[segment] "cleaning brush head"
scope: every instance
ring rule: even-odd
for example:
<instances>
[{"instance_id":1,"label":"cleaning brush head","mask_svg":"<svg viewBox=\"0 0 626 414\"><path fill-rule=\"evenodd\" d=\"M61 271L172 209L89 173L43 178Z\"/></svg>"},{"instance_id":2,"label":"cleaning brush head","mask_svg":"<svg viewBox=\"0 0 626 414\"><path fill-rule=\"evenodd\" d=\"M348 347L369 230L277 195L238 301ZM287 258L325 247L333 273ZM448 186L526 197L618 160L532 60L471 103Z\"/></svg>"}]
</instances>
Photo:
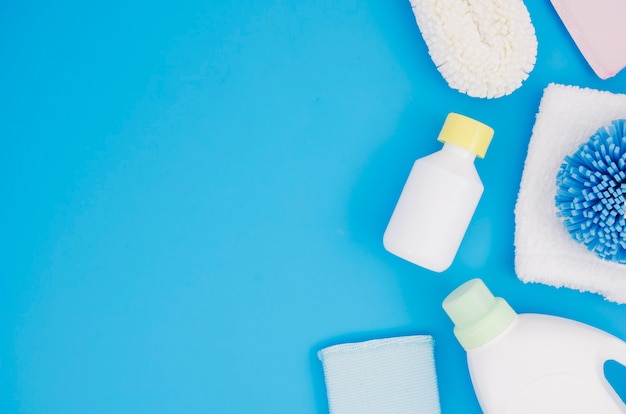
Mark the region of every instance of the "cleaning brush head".
<instances>
[{"instance_id":1,"label":"cleaning brush head","mask_svg":"<svg viewBox=\"0 0 626 414\"><path fill-rule=\"evenodd\" d=\"M410 0L413 12L420 31L428 48L428 52L438 70L450 87L473 97L484 98L497 98L511 93L520 87L535 65L538 45L534 27L527 9L522 0Z\"/></svg>"},{"instance_id":2,"label":"cleaning brush head","mask_svg":"<svg viewBox=\"0 0 626 414\"><path fill-rule=\"evenodd\" d=\"M609 126L599 128L572 156L566 156L558 172L556 180L557 192L555 198L558 216L562 219L566 229L576 241L582 243L599 258L625 264L626 263L626 119L613 120Z\"/></svg>"}]
</instances>

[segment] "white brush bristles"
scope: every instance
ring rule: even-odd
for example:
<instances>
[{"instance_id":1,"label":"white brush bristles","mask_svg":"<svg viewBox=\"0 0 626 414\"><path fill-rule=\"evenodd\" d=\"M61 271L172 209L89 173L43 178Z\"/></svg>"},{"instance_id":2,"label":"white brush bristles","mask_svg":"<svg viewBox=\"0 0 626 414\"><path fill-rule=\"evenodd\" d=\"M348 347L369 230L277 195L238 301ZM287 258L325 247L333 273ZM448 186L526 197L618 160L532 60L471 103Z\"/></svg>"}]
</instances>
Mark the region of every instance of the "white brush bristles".
<instances>
[{"instance_id":1,"label":"white brush bristles","mask_svg":"<svg viewBox=\"0 0 626 414\"><path fill-rule=\"evenodd\" d=\"M528 10L522 0L410 0L419 29L426 43L430 55L437 68L450 87L473 97L486 98L495 98L507 95L519 88L535 66L537 51L537 40Z\"/></svg>"}]
</instances>

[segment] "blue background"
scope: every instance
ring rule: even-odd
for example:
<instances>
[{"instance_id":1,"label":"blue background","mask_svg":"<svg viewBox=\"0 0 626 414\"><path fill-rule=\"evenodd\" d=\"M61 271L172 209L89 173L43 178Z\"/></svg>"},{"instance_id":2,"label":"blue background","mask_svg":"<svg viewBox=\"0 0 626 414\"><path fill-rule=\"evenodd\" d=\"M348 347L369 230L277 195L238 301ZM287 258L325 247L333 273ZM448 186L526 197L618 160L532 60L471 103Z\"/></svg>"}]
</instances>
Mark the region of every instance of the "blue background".
<instances>
[{"instance_id":1,"label":"blue background","mask_svg":"<svg viewBox=\"0 0 626 414\"><path fill-rule=\"evenodd\" d=\"M439 304L452 289L472 277L482 277L495 294L505 297L517 311L556 314L589 323L626 340L626 307L607 302L601 296L518 281L513 269L514 206L535 114L544 88L550 81L626 93L626 72L603 82L591 71L547 0L526 1L539 41L537 64L526 83L512 95L494 100L474 99L448 88L429 57L408 1L369 0L235 1L56 1L4 0L0 6L0 256L0 413L328 413L326 392L317 350L332 344L401 335L433 334L442 413L480 413L462 351ZM467 114L492 126L497 131L486 158L476 162L486 190L452 268L440 275L391 256L382 246L382 234L414 159L441 148L435 138L448 111ZM626 395L626 371L611 367L608 374L622 395Z\"/></svg>"}]
</instances>

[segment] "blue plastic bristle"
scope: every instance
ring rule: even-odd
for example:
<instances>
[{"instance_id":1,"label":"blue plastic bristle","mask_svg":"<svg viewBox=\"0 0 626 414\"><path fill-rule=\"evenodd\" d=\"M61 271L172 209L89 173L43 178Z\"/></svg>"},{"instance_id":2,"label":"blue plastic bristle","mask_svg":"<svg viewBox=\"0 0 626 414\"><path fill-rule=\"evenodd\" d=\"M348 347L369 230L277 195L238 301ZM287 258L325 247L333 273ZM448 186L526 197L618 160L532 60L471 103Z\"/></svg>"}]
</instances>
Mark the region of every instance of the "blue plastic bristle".
<instances>
[{"instance_id":1,"label":"blue plastic bristle","mask_svg":"<svg viewBox=\"0 0 626 414\"><path fill-rule=\"evenodd\" d=\"M626 265L626 119L613 120L609 126L600 128L573 154L565 157L556 178L557 192L555 197L557 216L561 218L565 227L575 241L583 244L599 258L616 262Z\"/></svg>"}]
</instances>

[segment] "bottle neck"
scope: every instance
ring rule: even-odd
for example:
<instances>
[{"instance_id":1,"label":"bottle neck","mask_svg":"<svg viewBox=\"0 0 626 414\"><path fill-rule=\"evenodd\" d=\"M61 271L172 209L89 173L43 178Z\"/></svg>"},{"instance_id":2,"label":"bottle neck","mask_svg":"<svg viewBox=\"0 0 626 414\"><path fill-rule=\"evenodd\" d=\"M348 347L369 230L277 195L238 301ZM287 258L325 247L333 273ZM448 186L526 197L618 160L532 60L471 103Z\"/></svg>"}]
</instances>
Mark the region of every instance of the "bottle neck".
<instances>
[{"instance_id":1,"label":"bottle neck","mask_svg":"<svg viewBox=\"0 0 626 414\"><path fill-rule=\"evenodd\" d=\"M450 142L445 142L443 146L442 151L450 155L466 160L470 162L474 162L476 155L475 153L458 145L454 144Z\"/></svg>"}]
</instances>

